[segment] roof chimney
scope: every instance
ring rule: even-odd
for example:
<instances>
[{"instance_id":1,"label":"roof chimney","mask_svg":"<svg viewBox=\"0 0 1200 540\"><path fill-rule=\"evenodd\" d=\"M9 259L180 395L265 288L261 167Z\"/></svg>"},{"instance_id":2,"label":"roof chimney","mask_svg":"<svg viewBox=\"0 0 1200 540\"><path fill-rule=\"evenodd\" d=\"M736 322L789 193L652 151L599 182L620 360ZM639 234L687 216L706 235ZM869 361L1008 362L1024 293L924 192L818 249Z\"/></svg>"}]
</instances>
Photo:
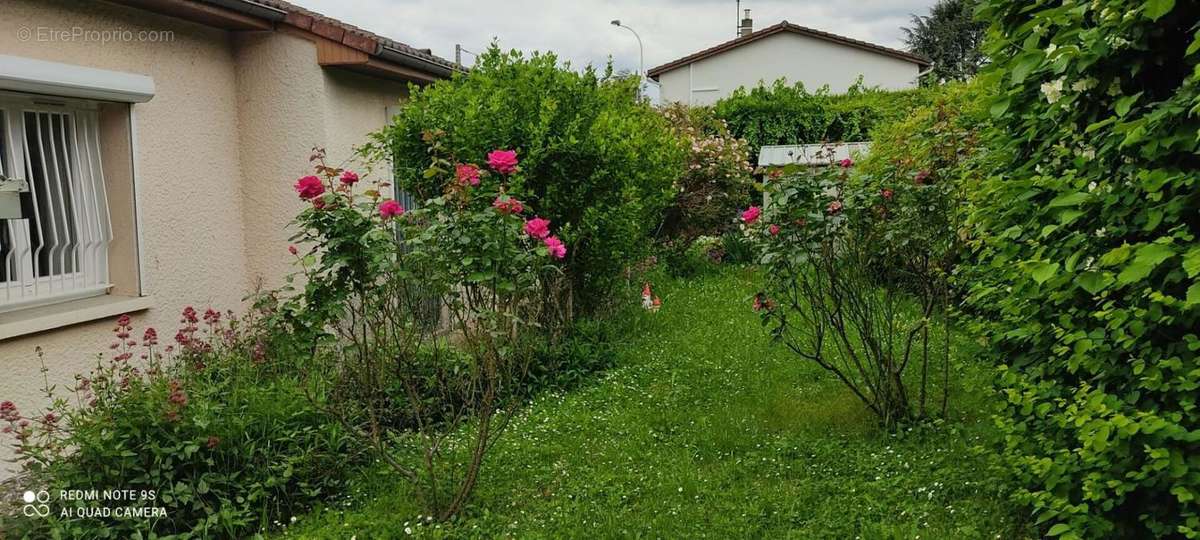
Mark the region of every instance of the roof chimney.
<instances>
[{"instance_id":1,"label":"roof chimney","mask_svg":"<svg viewBox=\"0 0 1200 540\"><path fill-rule=\"evenodd\" d=\"M744 36L749 34L753 32L753 22L750 16L750 9L744 9L744 16L740 23L739 32L739 36Z\"/></svg>"}]
</instances>

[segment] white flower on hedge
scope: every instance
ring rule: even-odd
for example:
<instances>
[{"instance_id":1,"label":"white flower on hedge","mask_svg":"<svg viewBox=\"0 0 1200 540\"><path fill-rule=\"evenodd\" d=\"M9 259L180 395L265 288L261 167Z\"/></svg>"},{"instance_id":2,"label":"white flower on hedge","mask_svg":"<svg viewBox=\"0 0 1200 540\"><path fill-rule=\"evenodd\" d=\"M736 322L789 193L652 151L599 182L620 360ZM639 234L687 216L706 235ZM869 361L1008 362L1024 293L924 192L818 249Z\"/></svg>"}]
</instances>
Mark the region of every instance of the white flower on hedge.
<instances>
[{"instance_id":1,"label":"white flower on hedge","mask_svg":"<svg viewBox=\"0 0 1200 540\"><path fill-rule=\"evenodd\" d=\"M1043 83L1040 88L1041 92L1046 96L1047 101L1051 104L1053 104L1061 98L1064 85L1066 79L1060 78L1052 82Z\"/></svg>"},{"instance_id":2,"label":"white flower on hedge","mask_svg":"<svg viewBox=\"0 0 1200 540\"><path fill-rule=\"evenodd\" d=\"M1096 87L1098 82L1095 78L1090 77L1076 81L1071 85L1071 89L1078 92L1086 91Z\"/></svg>"},{"instance_id":3,"label":"white flower on hedge","mask_svg":"<svg viewBox=\"0 0 1200 540\"><path fill-rule=\"evenodd\" d=\"M1045 52L1048 57L1050 56L1057 50L1058 46L1054 43L1050 43L1050 44L1045 50Z\"/></svg>"}]
</instances>

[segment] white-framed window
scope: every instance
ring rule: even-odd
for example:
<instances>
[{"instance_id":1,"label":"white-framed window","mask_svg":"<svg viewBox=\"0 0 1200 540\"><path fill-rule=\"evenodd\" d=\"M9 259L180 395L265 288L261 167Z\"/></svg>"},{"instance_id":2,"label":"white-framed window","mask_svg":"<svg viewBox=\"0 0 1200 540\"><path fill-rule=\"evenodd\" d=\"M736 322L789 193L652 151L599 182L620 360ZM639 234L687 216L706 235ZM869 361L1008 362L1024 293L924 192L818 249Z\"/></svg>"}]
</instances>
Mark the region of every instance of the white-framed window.
<instances>
[{"instance_id":1,"label":"white-framed window","mask_svg":"<svg viewBox=\"0 0 1200 540\"><path fill-rule=\"evenodd\" d=\"M16 94L0 93L0 174L0 237L0 312L103 294L110 288L108 272L108 247L112 240L112 228L102 169L100 146L99 111L96 102Z\"/></svg>"}]
</instances>

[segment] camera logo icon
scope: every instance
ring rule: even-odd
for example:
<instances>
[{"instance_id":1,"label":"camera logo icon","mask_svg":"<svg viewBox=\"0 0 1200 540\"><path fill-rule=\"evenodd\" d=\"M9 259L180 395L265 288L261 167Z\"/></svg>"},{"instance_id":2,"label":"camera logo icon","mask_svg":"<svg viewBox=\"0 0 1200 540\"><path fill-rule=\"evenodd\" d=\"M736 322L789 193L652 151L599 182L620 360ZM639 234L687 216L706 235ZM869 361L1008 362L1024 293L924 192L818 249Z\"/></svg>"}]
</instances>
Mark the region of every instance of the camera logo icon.
<instances>
[{"instance_id":1,"label":"camera logo icon","mask_svg":"<svg viewBox=\"0 0 1200 540\"><path fill-rule=\"evenodd\" d=\"M25 504L22 511L26 517L47 517L51 511L48 503L50 499L50 495L47 491L43 490L36 492L28 490L23 493L23 500Z\"/></svg>"}]
</instances>

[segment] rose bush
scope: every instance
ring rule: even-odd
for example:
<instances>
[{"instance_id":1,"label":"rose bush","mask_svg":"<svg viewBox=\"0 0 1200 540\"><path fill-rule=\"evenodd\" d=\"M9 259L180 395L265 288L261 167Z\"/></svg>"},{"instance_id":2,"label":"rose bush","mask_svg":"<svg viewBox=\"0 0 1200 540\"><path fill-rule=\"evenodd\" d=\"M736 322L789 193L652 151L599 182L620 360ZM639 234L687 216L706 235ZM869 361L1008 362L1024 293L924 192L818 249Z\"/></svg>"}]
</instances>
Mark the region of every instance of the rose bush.
<instances>
[{"instance_id":1,"label":"rose bush","mask_svg":"<svg viewBox=\"0 0 1200 540\"><path fill-rule=\"evenodd\" d=\"M660 110L685 148L686 159L682 173L676 179L673 186L675 193L670 204L665 210L659 230L659 240L673 244L676 249L687 250L695 239L701 236L720 236L735 226L728 216L736 209L745 207L749 203L753 185L747 143L732 136L723 121L716 118L710 108L691 107L681 104L672 104Z\"/></svg>"},{"instance_id":2,"label":"rose bush","mask_svg":"<svg viewBox=\"0 0 1200 540\"><path fill-rule=\"evenodd\" d=\"M818 167L791 165L767 174L765 210L753 205L739 215L764 271L764 289L753 298L753 308L760 312L774 339L781 341L795 354L833 373L885 425L889 427L947 412L950 379L949 354L952 327L948 309L947 276L933 264L932 247L918 240L927 224L893 219L901 206L923 203L922 189L860 189L850 179L853 162L845 160ZM897 272L913 286L903 288L896 283ZM893 268L893 261L903 261L901 268Z\"/></svg>"},{"instance_id":3,"label":"rose bush","mask_svg":"<svg viewBox=\"0 0 1200 540\"><path fill-rule=\"evenodd\" d=\"M513 196L526 181L518 153L499 149L486 154L487 170L472 163L452 161L444 152L443 133L429 132L423 136L433 160L423 178L441 183L436 195L420 201L417 208L407 209L383 194L392 187L376 180L363 190L336 186L334 180L347 171L326 165L323 151L313 153L314 168L327 189L314 199L310 183L297 183L297 195L311 203L296 219L296 241L312 247L300 260L303 288L285 288L282 313L297 335L309 336L316 372L334 374L312 380L326 410L409 481L437 519L449 519L461 511L474 489L487 452L499 438L518 400L527 394L527 377L537 344L547 331L537 323L544 319L546 282L562 274L555 262L568 256L568 246L553 232L551 220L535 216L530 205ZM421 315L430 301L441 316L435 324Z\"/></svg>"}]
</instances>

